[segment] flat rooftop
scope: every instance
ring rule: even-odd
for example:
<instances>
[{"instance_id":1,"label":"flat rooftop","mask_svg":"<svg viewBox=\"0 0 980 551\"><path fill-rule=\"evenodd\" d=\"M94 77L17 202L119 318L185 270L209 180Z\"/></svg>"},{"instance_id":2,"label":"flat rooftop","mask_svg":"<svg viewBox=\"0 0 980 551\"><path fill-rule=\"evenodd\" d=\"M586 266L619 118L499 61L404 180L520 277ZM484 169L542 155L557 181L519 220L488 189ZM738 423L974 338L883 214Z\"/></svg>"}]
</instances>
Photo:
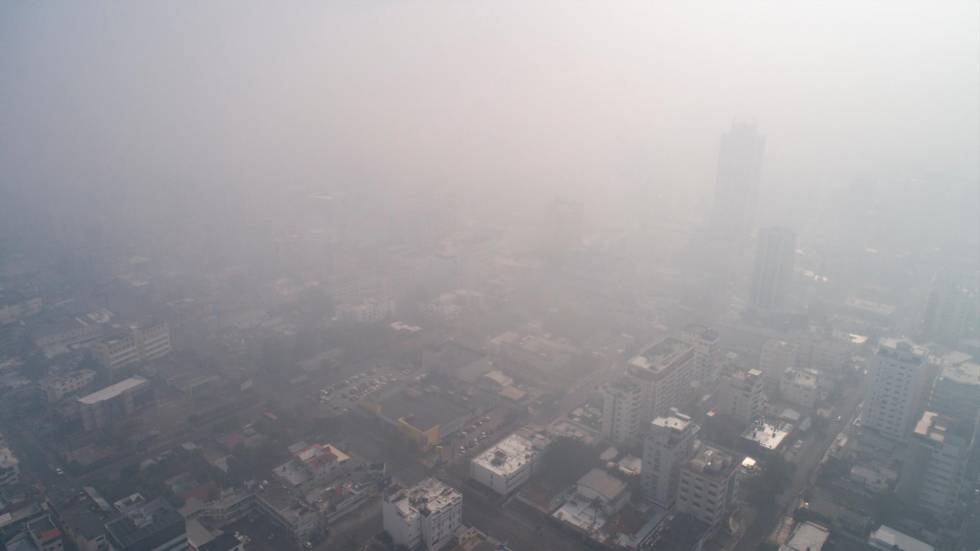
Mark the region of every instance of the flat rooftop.
<instances>
[{"instance_id":1,"label":"flat rooftop","mask_svg":"<svg viewBox=\"0 0 980 551\"><path fill-rule=\"evenodd\" d=\"M472 461L476 464L500 476L506 476L522 468L533 460L538 454L531 441L517 434L512 434L477 456Z\"/></svg>"},{"instance_id":2,"label":"flat rooftop","mask_svg":"<svg viewBox=\"0 0 980 551\"><path fill-rule=\"evenodd\" d=\"M431 512L437 512L449 506L462 501L462 495L459 491L437 479L430 477L421 481L413 487L405 488L396 488L385 497L390 502L396 504L400 514L405 518L411 518L418 514L427 515Z\"/></svg>"},{"instance_id":3,"label":"flat rooftop","mask_svg":"<svg viewBox=\"0 0 980 551\"><path fill-rule=\"evenodd\" d=\"M676 414L666 417L656 417L651 423L653 426L666 428L678 432L684 432L692 422L690 417L680 414Z\"/></svg>"},{"instance_id":4,"label":"flat rooftop","mask_svg":"<svg viewBox=\"0 0 980 551\"><path fill-rule=\"evenodd\" d=\"M79 402L83 404L90 405L114 398L124 393L135 389L148 383L146 378L135 376L106 387L86 396L79 398Z\"/></svg>"},{"instance_id":5,"label":"flat rooftop","mask_svg":"<svg viewBox=\"0 0 980 551\"><path fill-rule=\"evenodd\" d=\"M436 393L422 393L417 397L402 391L387 398L381 402L381 415L389 419L396 420L402 419L406 422L419 429L426 430L436 426L443 426L470 413L467 409L450 401L446 398Z\"/></svg>"},{"instance_id":6,"label":"flat rooftop","mask_svg":"<svg viewBox=\"0 0 980 551\"><path fill-rule=\"evenodd\" d=\"M966 361L957 365L946 366L942 372L941 378L963 385L980 386L980 363L970 361Z\"/></svg>"},{"instance_id":7,"label":"flat rooftop","mask_svg":"<svg viewBox=\"0 0 980 551\"><path fill-rule=\"evenodd\" d=\"M630 367L655 375L659 375L685 362L693 356L693 349L690 344L678 338L672 337L667 337L630 359L628 363Z\"/></svg>"},{"instance_id":8,"label":"flat rooftop","mask_svg":"<svg viewBox=\"0 0 980 551\"><path fill-rule=\"evenodd\" d=\"M731 454L707 445L700 448L693 458L688 461L688 468L692 471L704 476L725 479L736 469L736 464L735 459Z\"/></svg>"},{"instance_id":9,"label":"flat rooftop","mask_svg":"<svg viewBox=\"0 0 980 551\"><path fill-rule=\"evenodd\" d=\"M755 442L765 449L774 450L778 448L793 429L793 425L788 423L770 422L769 421L757 424L747 429L742 435L742 437Z\"/></svg>"}]
</instances>

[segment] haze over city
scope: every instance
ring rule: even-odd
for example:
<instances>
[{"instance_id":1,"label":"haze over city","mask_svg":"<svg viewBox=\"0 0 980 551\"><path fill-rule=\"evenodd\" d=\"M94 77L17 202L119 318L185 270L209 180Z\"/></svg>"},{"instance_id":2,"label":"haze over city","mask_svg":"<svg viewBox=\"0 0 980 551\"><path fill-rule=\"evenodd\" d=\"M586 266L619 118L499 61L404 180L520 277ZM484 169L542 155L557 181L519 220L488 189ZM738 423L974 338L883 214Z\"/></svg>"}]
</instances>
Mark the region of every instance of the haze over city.
<instances>
[{"instance_id":1,"label":"haze over city","mask_svg":"<svg viewBox=\"0 0 980 551\"><path fill-rule=\"evenodd\" d=\"M875 2L299 2L6 3L0 17L0 550L456 550L974 550L980 547L980 312L980 5L974 0Z\"/></svg>"}]
</instances>

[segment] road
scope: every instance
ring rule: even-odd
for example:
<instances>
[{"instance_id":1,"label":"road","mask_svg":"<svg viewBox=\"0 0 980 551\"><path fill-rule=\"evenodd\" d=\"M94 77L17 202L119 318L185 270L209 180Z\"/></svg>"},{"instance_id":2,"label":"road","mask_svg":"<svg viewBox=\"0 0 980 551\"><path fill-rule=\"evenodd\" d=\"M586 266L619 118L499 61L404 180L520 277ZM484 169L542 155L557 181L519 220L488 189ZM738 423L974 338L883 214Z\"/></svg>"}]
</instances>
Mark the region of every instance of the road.
<instances>
[{"instance_id":1,"label":"road","mask_svg":"<svg viewBox=\"0 0 980 551\"><path fill-rule=\"evenodd\" d=\"M777 526L780 519L788 513L790 508L812 485L817 468L838 434L852 422L857 413L858 407L864 395L866 381L855 387L851 387L849 392L845 391L840 401L841 407L835 408L835 412L840 411L841 421L831 421L824 433L813 439L799 455L799 461L795 466L789 487L776 498L776 505L768 515L761 511L735 547L733 551L756 551Z\"/></svg>"}]
</instances>

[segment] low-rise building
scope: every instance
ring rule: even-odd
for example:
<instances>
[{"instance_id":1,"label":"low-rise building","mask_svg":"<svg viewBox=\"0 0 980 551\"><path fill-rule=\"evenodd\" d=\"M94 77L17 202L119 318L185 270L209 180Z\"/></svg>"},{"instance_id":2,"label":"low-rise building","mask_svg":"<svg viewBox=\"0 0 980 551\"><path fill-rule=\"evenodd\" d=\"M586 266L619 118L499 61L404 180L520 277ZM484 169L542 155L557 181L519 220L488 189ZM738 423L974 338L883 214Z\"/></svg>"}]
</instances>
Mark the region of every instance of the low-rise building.
<instances>
[{"instance_id":1,"label":"low-rise building","mask_svg":"<svg viewBox=\"0 0 980 551\"><path fill-rule=\"evenodd\" d=\"M681 470L677 501L678 509L691 515L712 527L717 526L727 518L734 498L737 471L741 461L737 461L731 454L706 445L700 448Z\"/></svg>"},{"instance_id":2,"label":"low-rise building","mask_svg":"<svg viewBox=\"0 0 980 551\"><path fill-rule=\"evenodd\" d=\"M6 444L6 442L2 435L0 435L0 488L20 481L20 473L19 460L12 450Z\"/></svg>"},{"instance_id":3,"label":"low-rise building","mask_svg":"<svg viewBox=\"0 0 980 551\"><path fill-rule=\"evenodd\" d=\"M869 535L868 543L870 547L884 551L935 551L933 546L887 526L883 525Z\"/></svg>"},{"instance_id":4,"label":"low-rise building","mask_svg":"<svg viewBox=\"0 0 980 551\"><path fill-rule=\"evenodd\" d=\"M44 392L48 402L56 402L68 395L73 394L88 387L95 380L96 376L95 371L87 369L81 369L62 375L49 376L42 379L39 383L39 388Z\"/></svg>"},{"instance_id":5,"label":"low-rise building","mask_svg":"<svg viewBox=\"0 0 980 551\"><path fill-rule=\"evenodd\" d=\"M436 551L446 546L452 539L461 522L463 496L459 491L434 478L429 478L410 488L403 488L396 485L388 490L383 498L382 505L383 526L395 544L404 546L410 549L424 548L430 551Z\"/></svg>"},{"instance_id":6,"label":"low-rise building","mask_svg":"<svg viewBox=\"0 0 980 551\"><path fill-rule=\"evenodd\" d=\"M40 297L34 296L30 296L14 291L0 291L0 325L6 325L40 313L43 308L43 301Z\"/></svg>"},{"instance_id":7,"label":"low-rise building","mask_svg":"<svg viewBox=\"0 0 980 551\"><path fill-rule=\"evenodd\" d=\"M630 500L630 493L625 482L603 470L597 468L591 470L578 480L576 488L578 495L598 505L607 516L615 514Z\"/></svg>"},{"instance_id":8,"label":"low-rise building","mask_svg":"<svg viewBox=\"0 0 980 551\"><path fill-rule=\"evenodd\" d=\"M784 544L780 546L779 551L820 551L826 543L829 536L829 530L824 526L811 522L803 522L796 525L789 540Z\"/></svg>"},{"instance_id":9,"label":"low-rise building","mask_svg":"<svg viewBox=\"0 0 980 551\"><path fill-rule=\"evenodd\" d=\"M256 504L259 510L275 525L284 531L296 544L301 545L318 533L322 527L322 518L319 512L300 495L280 486L268 485L256 494Z\"/></svg>"},{"instance_id":10,"label":"low-rise building","mask_svg":"<svg viewBox=\"0 0 980 551\"><path fill-rule=\"evenodd\" d=\"M183 551L189 549L185 519L161 497L130 510L118 518L105 524L107 540L113 551Z\"/></svg>"},{"instance_id":11,"label":"low-rise building","mask_svg":"<svg viewBox=\"0 0 980 551\"><path fill-rule=\"evenodd\" d=\"M139 408L145 401L150 385L147 379L138 376L126 379L78 399L79 409L84 429L88 431L102 428L110 424L115 420L131 414Z\"/></svg>"},{"instance_id":12,"label":"low-rise building","mask_svg":"<svg viewBox=\"0 0 980 551\"><path fill-rule=\"evenodd\" d=\"M490 488L501 495L507 495L527 481L534 472L540 455L540 450L536 449L532 442L523 436L516 434L512 434L484 452L473 458L471 462L471 477L478 482Z\"/></svg>"}]
</instances>

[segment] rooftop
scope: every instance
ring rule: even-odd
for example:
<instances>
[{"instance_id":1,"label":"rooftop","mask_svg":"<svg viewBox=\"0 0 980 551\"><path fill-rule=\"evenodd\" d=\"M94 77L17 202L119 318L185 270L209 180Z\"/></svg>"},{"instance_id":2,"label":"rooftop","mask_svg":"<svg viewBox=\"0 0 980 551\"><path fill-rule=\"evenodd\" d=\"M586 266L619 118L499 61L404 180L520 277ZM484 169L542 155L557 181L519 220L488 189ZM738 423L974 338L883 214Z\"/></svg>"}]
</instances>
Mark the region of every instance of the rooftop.
<instances>
[{"instance_id":1,"label":"rooftop","mask_svg":"<svg viewBox=\"0 0 980 551\"><path fill-rule=\"evenodd\" d=\"M594 468L578 480L578 486L587 488L594 491L608 501L612 501L619 497L626 489L626 485L624 482L601 469Z\"/></svg>"},{"instance_id":2,"label":"rooftop","mask_svg":"<svg viewBox=\"0 0 980 551\"><path fill-rule=\"evenodd\" d=\"M933 546L905 534L887 526L883 525L876 530L870 536L868 542L872 547L888 551L935 551Z\"/></svg>"},{"instance_id":3,"label":"rooftop","mask_svg":"<svg viewBox=\"0 0 980 551\"><path fill-rule=\"evenodd\" d=\"M445 425L469 413L466 409L437 394L426 394L416 397L404 392L391 395L381 403L381 414L385 417L392 420L402 420L421 430L427 430L433 427Z\"/></svg>"},{"instance_id":4,"label":"rooftop","mask_svg":"<svg viewBox=\"0 0 980 551\"><path fill-rule=\"evenodd\" d=\"M705 476L721 478L726 478L735 470L737 465L732 455L713 447L707 445L702 447L688 463L688 468L692 471Z\"/></svg>"},{"instance_id":5,"label":"rooftop","mask_svg":"<svg viewBox=\"0 0 980 551\"><path fill-rule=\"evenodd\" d=\"M114 542L114 547L119 546L129 548L141 542L155 542L159 545L175 537L177 533L185 531L185 522L182 516L162 498L158 498L130 511L127 515L122 516L106 524L106 532Z\"/></svg>"},{"instance_id":6,"label":"rooftop","mask_svg":"<svg viewBox=\"0 0 980 551\"><path fill-rule=\"evenodd\" d=\"M520 469L533 460L537 453L531 441L517 434L512 434L473 459L473 463L500 476L506 476Z\"/></svg>"},{"instance_id":7,"label":"rooftop","mask_svg":"<svg viewBox=\"0 0 980 551\"><path fill-rule=\"evenodd\" d=\"M715 330L701 324L693 323L684 327L684 332L696 336L701 339L709 341L716 341L719 337L719 333Z\"/></svg>"},{"instance_id":8,"label":"rooftop","mask_svg":"<svg viewBox=\"0 0 980 551\"><path fill-rule=\"evenodd\" d=\"M980 386L980 364L970 361L944 367L940 378L964 385Z\"/></svg>"},{"instance_id":9,"label":"rooftop","mask_svg":"<svg viewBox=\"0 0 980 551\"><path fill-rule=\"evenodd\" d=\"M774 450L778 448L792 430L794 425L787 423L760 422L749 428L742 434L742 437L755 442L765 449Z\"/></svg>"},{"instance_id":10,"label":"rooftop","mask_svg":"<svg viewBox=\"0 0 980 551\"><path fill-rule=\"evenodd\" d=\"M803 522L796 526L789 541L780 547L780 551L820 551L830 535L828 529L820 525L810 522Z\"/></svg>"},{"instance_id":11,"label":"rooftop","mask_svg":"<svg viewBox=\"0 0 980 551\"><path fill-rule=\"evenodd\" d=\"M692 422L690 417L676 412L674 414L668 417L657 417L651 422L653 426L666 428L678 432L684 432Z\"/></svg>"},{"instance_id":12,"label":"rooftop","mask_svg":"<svg viewBox=\"0 0 980 551\"><path fill-rule=\"evenodd\" d=\"M436 512L462 501L462 493L437 479L429 477L423 480L414 486L409 488L394 487L386 496L386 500L391 503L395 503L402 517L411 518L418 514L426 516L432 512Z\"/></svg>"},{"instance_id":13,"label":"rooftop","mask_svg":"<svg viewBox=\"0 0 980 551\"><path fill-rule=\"evenodd\" d=\"M135 376L106 387L86 396L79 398L79 402L83 404L90 405L95 404L102 401L109 400L148 383L146 378Z\"/></svg>"},{"instance_id":14,"label":"rooftop","mask_svg":"<svg viewBox=\"0 0 980 551\"><path fill-rule=\"evenodd\" d=\"M634 374L641 376L658 376L682 364L693 357L693 349L690 344L678 338L668 337L647 348L643 352L629 360L628 364Z\"/></svg>"}]
</instances>

